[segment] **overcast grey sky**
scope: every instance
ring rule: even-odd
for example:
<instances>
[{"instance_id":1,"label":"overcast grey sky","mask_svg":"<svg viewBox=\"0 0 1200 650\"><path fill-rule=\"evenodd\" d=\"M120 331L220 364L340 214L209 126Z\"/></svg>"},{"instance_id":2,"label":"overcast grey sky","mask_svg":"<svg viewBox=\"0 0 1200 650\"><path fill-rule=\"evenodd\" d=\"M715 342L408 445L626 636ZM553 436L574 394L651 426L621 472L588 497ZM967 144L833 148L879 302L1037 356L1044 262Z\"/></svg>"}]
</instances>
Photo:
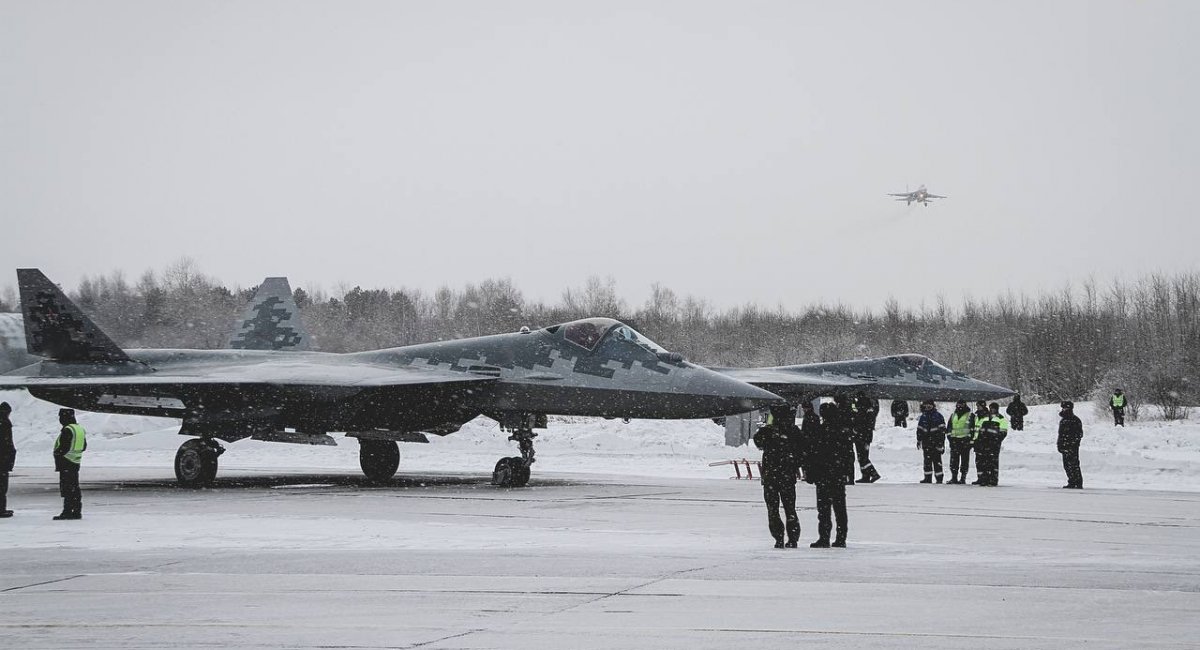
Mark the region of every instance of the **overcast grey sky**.
<instances>
[{"instance_id":1,"label":"overcast grey sky","mask_svg":"<svg viewBox=\"0 0 1200 650\"><path fill-rule=\"evenodd\" d=\"M296 284L435 287L507 275L531 297L552 300L591 274L612 275L630 302L641 302L653 281L727 306L749 301L796 306L818 300L877 306L890 294L907 301L1059 286L1066 281L1198 268L1200 177L1200 2L446 2L0 2L0 284L13 284L12 267L37 266L68 287L85 275L122 268L131 276L187 255L224 282L248 286L267 275L287 274ZM950 198L927 208L894 203L884 194L923 184Z\"/></svg>"}]
</instances>

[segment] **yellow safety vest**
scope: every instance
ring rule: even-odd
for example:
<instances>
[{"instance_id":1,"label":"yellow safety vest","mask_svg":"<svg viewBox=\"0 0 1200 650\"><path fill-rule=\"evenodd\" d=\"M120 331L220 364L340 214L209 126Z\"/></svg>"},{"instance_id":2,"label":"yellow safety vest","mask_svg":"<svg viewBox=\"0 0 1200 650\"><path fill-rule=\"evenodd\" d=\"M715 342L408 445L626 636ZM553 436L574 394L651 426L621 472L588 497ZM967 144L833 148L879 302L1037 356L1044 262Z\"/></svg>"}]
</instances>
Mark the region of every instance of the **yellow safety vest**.
<instances>
[{"instance_id":1,"label":"yellow safety vest","mask_svg":"<svg viewBox=\"0 0 1200 650\"><path fill-rule=\"evenodd\" d=\"M86 447L85 431L81 425L77 424L69 424L65 427L71 432L72 436L70 448L63 455L65 459L77 465L81 463L82 455ZM60 449L61 436L55 439L54 449L56 452Z\"/></svg>"},{"instance_id":2,"label":"yellow safety vest","mask_svg":"<svg viewBox=\"0 0 1200 650\"><path fill-rule=\"evenodd\" d=\"M1125 406L1126 402L1125 396L1123 395L1113 395L1111 399L1111 406L1114 408L1122 408Z\"/></svg>"},{"instance_id":3,"label":"yellow safety vest","mask_svg":"<svg viewBox=\"0 0 1200 650\"><path fill-rule=\"evenodd\" d=\"M965 413L960 416L955 412L950 414L950 429L949 436L956 438L966 438L972 435L971 419L974 415L970 412Z\"/></svg>"}]
</instances>

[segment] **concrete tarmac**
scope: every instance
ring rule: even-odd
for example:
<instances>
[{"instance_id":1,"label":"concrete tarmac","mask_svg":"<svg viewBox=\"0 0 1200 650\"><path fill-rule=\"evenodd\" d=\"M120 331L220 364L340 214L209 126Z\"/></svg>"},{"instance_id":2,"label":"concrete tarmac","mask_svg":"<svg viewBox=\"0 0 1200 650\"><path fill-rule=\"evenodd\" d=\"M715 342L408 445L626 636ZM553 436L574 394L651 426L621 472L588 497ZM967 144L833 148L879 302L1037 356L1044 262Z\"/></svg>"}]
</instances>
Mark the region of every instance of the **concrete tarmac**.
<instances>
[{"instance_id":1,"label":"concrete tarmac","mask_svg":"<svg viewBox=\"0 0 1200 650\"><path fill-rule=\"evenodd\" d=\"M212 490L176 489L166 470L84 467L84 521L51 522L60 505L52 472L16 473L9 496L17 517L0 521L0 648L653 648L806 647L1039 648L1191 648L1200 640L1200 495L1187 493L877 484L850 487L850 549L808 549L816 529L811 486L800 484L802 549L771 549L760 486L756 482L536 474L528 489L495 489L484 475L411 475L377 487L354 475L310 470L224 473Z\"/></svg>"}]
</instances>

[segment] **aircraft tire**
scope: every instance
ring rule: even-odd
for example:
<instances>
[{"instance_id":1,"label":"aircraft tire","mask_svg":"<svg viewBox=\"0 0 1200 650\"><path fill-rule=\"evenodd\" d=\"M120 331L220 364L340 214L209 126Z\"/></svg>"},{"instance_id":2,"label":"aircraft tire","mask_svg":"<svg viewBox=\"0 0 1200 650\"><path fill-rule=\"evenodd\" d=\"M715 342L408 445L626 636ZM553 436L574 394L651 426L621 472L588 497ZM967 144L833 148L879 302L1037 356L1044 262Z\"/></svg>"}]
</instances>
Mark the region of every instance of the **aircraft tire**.
<instances>
[{"instance_id":1,"label":"aircraft tire","mask_svg":"<svg viewBox=\"0 0 1200 650\"><path fill-rule=\"evenodd\" d=\"M360 439L360 466L365 476L373 482L383 482L393 478L399 466L400 458L399 444L394 441L368 440Z\"/></svg>"},{"instance_id":2,"label":"aircraft tire","mask_svg":"<svg viewBox=\"0 0 1200 650\"><path fill-rule=\"evenodd\" d=\"M210 486L214 481L218 471L218 454L209 443L201 439L190 439L182 444L177 452L174 465L175 473L178 482L182 487L193 488L201 488Z\"/></svg>"},{"instance_id":3,"label":"aircraft tire","mask_svg":"<svg viewBox=\"0 0 1200 650\"><path fill-rule=\"evenodd\" d=\"M526 464L522 458L518 457L514 457L515 464L514 469L514 487L524 487L527 485L531 475L531 470L530 466Z\"/></svg>"},{"instance_id":4,"label":"aircraft tire","mask_svg":"<svg viewBox=\"0 0 1200 650\"><path fill-rule=\"evenodd\" d=\"M501 487L521 487L528 481L529 471L520 457L504 457L497 462L493 471L492 484Z\"/></svg>"}]
</instances>

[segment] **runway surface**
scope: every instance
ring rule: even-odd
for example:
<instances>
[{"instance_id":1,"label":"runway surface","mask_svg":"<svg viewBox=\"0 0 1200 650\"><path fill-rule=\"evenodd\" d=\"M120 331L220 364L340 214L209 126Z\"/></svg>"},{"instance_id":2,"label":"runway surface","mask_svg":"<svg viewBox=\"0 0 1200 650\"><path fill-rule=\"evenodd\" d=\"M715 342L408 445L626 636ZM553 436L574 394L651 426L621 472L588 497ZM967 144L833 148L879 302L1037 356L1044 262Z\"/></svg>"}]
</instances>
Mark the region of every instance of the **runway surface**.
<instances>
[{"instance_id":1,"label":"runway surface","mask_svg":"<svg viewBox=\"0 0 1200 650\"><path fill-rule=\"evenodd\" d=\"M531 487L511 491L490 486L483 475L410 475L383 486L370 486L355 474L309 470L224 473L213 490L175 489L168 470L84 467L85 520L53 523L60 504L53 472L27 470L13 475L9 501L17 516L0 522L0 646L7 648L683 648L778 647L1067 648L1196 648L1200 634L1200 494L1017 487L878 485L850 487L850 549L806 549L816 533L811 486L799 486L804 549L772 550L757 482L535 473Z\"/></svg>"}]
</instances>

